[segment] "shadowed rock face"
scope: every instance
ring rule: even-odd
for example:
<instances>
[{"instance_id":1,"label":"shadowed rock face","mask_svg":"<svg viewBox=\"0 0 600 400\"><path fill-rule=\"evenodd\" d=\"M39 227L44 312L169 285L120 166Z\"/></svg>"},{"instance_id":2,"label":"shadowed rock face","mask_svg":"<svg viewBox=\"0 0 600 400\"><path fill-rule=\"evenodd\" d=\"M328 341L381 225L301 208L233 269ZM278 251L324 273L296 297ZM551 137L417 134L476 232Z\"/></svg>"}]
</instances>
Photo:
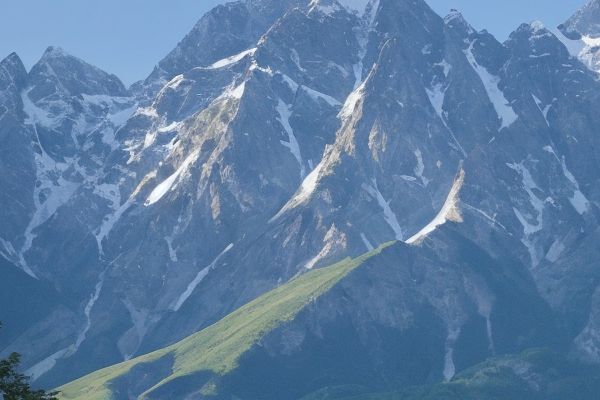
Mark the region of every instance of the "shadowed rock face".
<instances>
[{"instance_id":1,"label":"shadowed rock face","mask_svg":"<svg viewBox=\"0 0 600 400\"><path fill-rule=\"evenodd\" d=\"M256 0L224 4L209 12L143 83L126 90L118 79L52 47L28 74L15 54L0 62L0 141L2 145L0 184L0 258L38 279L58 299L45 314L24 323L0 344L3 354L18 349L39 384L58 385L96 369L167 345L206 327L238 307L296 275L366 251L391 240L405 242L358 271L291 322L265 338L264 346L252 350L222 385L227 394L253 398L251 381L276 373L278 380L262 394L270 398L285 388L292 397L319 389L319 374L326 372L331 384L346 384L357 372L377 390L393 381L408 385L439 381L492 355L521 351L527 347L552 346L598 362L598 237L600 89L595 73L574 57L553 33L536 23L519 27L503 45L485 31L476 32L457 11L441 19L422 1L372 1L362 16L331 0L305 2ZM306 371L316 354L329 354L322 370ZM160 377L168 366L135 372ZM345 346L357 347L356 359L342 357ZM20 276L11 278L20 285L34 285ZM411 362L395 365L396 354ZM358 363L364 367L359 371L346 368ZM17 316L3 316L7 325Z\"/></svg>"},{"instance_id":2,"label":"shadowed rock face","mask_svg":"<svg viewBox=\"0 0 600 400\"><path fill-rule=\"evenodd\" d=\"M580 9L569 19L558 27L557 36L564 35L563 41L574 57L578 58L593 71L600 72L600 53L599 49L600 25L600 2L593 0Z\"/></svg>"},{"instance_id":3,"label":"shadowed rock face","mask_svg":"<svg viewBox=\"0 0 600 400\"><path fill-rule=\"evenodd\" d=\"M596 37L600 36L600 10L600 2L596 0L590 0L586 5L579 10L563 24L559 28L565 35L571 39L578 39L582 36L587 35L587 36Z\"/></svg>"}]
</instances>

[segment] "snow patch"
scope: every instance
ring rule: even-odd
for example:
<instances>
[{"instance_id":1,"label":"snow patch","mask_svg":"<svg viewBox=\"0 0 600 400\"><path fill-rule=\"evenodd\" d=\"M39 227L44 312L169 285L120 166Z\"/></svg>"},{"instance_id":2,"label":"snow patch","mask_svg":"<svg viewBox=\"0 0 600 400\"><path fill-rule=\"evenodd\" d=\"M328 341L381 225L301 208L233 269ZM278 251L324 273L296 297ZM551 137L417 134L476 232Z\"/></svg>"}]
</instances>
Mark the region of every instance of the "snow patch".
<instances>
[{"instance_id":1,"label":"snow patch","mask_svg":"<svg viewBox=\"0 0 600 400\"><path fill-rule=\"evenodd\" d=\"M590 207L590 203L586 196L581 192L579 184L574 175L571 173L566 164L566 160L563 155L560 159L554 150L553 147L548 145L549 146L544 146L543 150L553 155L560 164L563 172L563 174L572 185L574 191L573 195L569 199L569 200L574 209L581 215L583 215L589 211Z\"/></svg>"},{"instance_id":2,"label":"snow patch","mask_svg":"<svg viewBox=\"0 0 600 400\"><path fill-rule=\"evenodd\" d=\"M209 69L218 69L226 67L235 64L243 59L248 55L252 55L256 52L257 48L253 48L244 51L240 53L226 58L218 61L206 68Z\"/></svg>"},{"instance_id":3,"label":"snow patch","mask_svg":"<svg viewBox=\"0 0 600 400\"><path fill-rule=\"evenodd\" d=\"M218 101L228 99L233 99L240 100L245 92L245 87L246 83L245 81L240 84L236 86L233 84L226 89L215 101Z\"/></svg>"},{"instance_id":4,"label":"snow patch","mask_svg":"<svg viewBox=\"0 0 600 400\"><path fill-rule=\"evenodd\" d=\"M543 22L539 20L534 20L530 25L533 31L536 32L540 31L545 29L545 26Z\"/></svg>"},{"instance_id":5,"label":"snow patch","mask_svg":"<svg viewBox=\"0 0 600 400\"><path fill-rule=\"evenodd\" d=\"M288 135L288 142L280 141L282 145L288 148L300 166L300 176L302 180L306 176L306 171L302 157L300 147L289 120L292 114L292 106L286 104L280 99L278 99L278 104L275 110L278 112L279 116L278 120Z\"/></svg>"},{"instance_id":6,"label":"snow patch","mask_svg":"<svg viewBox=\"0 0 600 400\"><path fill-rule=\"evenodd\" d=\"M158 113L156 109L152 107L146 107L142 108L139 108L135 111L134 116L138 116L139 115L144 116L150 118L158 118Z\"/></svg>"},{"instance_id":7,"label":"snow patch","mask_svg":"<svg viewBox=\"0 0 600 400\"><path fill-rule=\"evenodd\" d=\"M191 155L187 157L178 169L170 176L156 187L151 193L148 197L145 203L145 206L150 206L156 203L161 200L163 196L172 190L178 179L181 175L187 171L191 164L193 164L197 159L199 155L199 151L194 151Z\"/></svg>"},{"instance_id":8,"label":"snow patch","mask_svg":"<svg viewBox=\"0 0 600 400\"><path fill-rule=\"evenodd\" d=\"M296 49L291 49L291 53L290 55L291 59L299 70L302 72L306 72L306 70L301 66L300 59L299 55Z\"/></svg>"},{"instance_id":9,"label":"snow patch","mask_svg":"<svg viewBox=\"0 0 600 400\"><path fill-rule=\"evenodd\" d=\"M538 232L542 229L543 219L544 201L540 200L535 194L533 190L535 189L540 190L539 188L533 179L529 170L523 163L515 164L507 164L507 166L520 174L522 178L523 189L527 192L531 204L537 215L535 224L530 222L525 217L524 219L522 213L515 208L514 211L523 226L525 235L528 236L532 235Z\"/></svg>"},{"instance_id":10,"label":"snow patch","mask_svg":"<svg viewBox=\"0 0 600 400\"><path fill-rule=\"evenodd\" d=\"M187 300L192 294L196 288L214 267L221 258L235 246L233 244L229 244L209 265L200 271L198 273L192 282L188 286L184 292L180 295L178 299L175 303L172 308L173 311L178 311L181 307Z\"/></svg>"},{"instance_id":11,"label":"snow patch","mask_svg":"<svg viewBox=\"0 0 600 400\"><path fill-rule=\"evenodd\" d=\"M279 75L281 76L283 80L288 86L291 90L292 92L296 93L299 88L299 84L297 83L291 78L288 75L284 74Z\"/></svg>"},{"instance_id":12,"label":"snow patch","mask_svg":"<svg viewBox=\"0 0 600 400\"><path fill-rule=\"evenodd\" d=\"M103 254L103 247L102 242L109 234L112 230L114 226L121 217L133 203L130 199L118 207L114 212L109 214L105 216L96 234L95 235L99 250L100 254Z\"/></svg>"},{"instance_id":13,"label":"snow patch","mask_svg":"<svg viewBox=\"0 0 600 400\"><path fill-rule=\"evenodd\" d=\"M374 247L371 242L367 239L366 235L362 232L360 234L362 240L368 251L373 251L374 249Z\"/></svg>"},{"instance_id":14,"label":"snow patch","mask_svg":"<svg viewBox=\"0 0 600 400\"><path fill-rule=\"evenodd\" d=\"M423 175L425 170L425 166L423 160L422 151L421 153L420 149L416 149L414 152L415 156L417 160L417 165L414 170L415 175L419 178L420 178L424 187L428 186L429 182L429 180Z\"/></svg>"},{"instance_id":15,"label":"snow patch","mask_svg":"<svg viewBox=\"0 0 600 400\"><path fill-rule=\"evenodd\" d=\"M543 115L546 122L547 126L551 126L548 120L548 113L551 107L552 107L552 103L542 108L543 103L542 102L538 97L533 94L532 95L532 96L540 112Z\"/></svg>"},{"instance_id":16,"label":"snow patch","mask_svg":"<svg viewBox=\"0 0 600 400\"><path fill-rule=\"evenodd\" d=\"M0 237L0 244L1 246L0 251L0 255L1 255L8 260L10 260L14 262L19 262L19 256L11 242L4 239Z\"/></svg>"},{"instance_id":17,"label":"snow patch","mask_svg":"<svg viewBox=\"0 0 600 400\"><path fill-rule=\"evenodd\" d=\"M578 58L580 54L581 54L585 47L585 43L581 40L572 40L563 35L563 34L559 29L551 28L550 30L562 43L567 49L571 56L575 58Z\"/></svg>"},{"instance_id":18,"label":"snow patch","mask_svg":"<svg viewBox=\"0 0 600 400\"><path fill-rule=\"evenodd\" d=\"M304 85L300 85L287 75L285 74L280 74L282 79L294 93L301 89L307 94L315 101L318 103L320 99L324 101L333 107L338 107L342 105L342 103L333 97Z\"/></svg>"},{"instance_id":19,"label":"snow patch","mask_svg":"<svg viewBox=\"0 0 600 400\"><path fill-rule=\"evenodd\" d=\"M32 89L24 91L21 95L23 106L23 110L28 118L25 120L25 124L32 125L36 124L50 129L54 129L59 127L63 121L64 116L55 116L34 104L29 97L29 93Z\"/></svg>"},{"instance_id":20,"label":"snow patch","mask_svg":"<svg viewBox=\"0 0 600 400\"><path fill-rule=\"evenodd\" d=\"M443 106L445 99L445 92L446 90L441 83L440 84L434 85L431 89L427 88L426 89L427 94L432 105L434 109L442 121L446 124L445 119L445 115L443 110Z\"/></svg>"},{"instance_id":21,"label":"snow patch","mask_svg":"<svg viewBox=\"0 0 600 400\"><path fill-rule=\"evenodd\" d=\"M77 352L83 342L84 342L91 327L91 312L95 304L98 299L104 283L104 273L102 273L93 293L84 308L84 314L86 319L83 327L78 334L75 343L53 354L35 365L26 371L26 374L31 376L33 381L37 379L54 368L57 362L61 359L69 358Z\"/></svg>"},{"instance_id":22,"label":"snow patch","mask_svg":"<svg viewBox=\"0 0 600 400\"><path fill-rule=\"evenodd\" d=\"M565 244L559 239L556 239L548 251L545 257L548 261L552 262L556 262L559 258L566 248Z\"/></svg>"},{"instance_id":23,"label":"snow patch","mask_svg":"<svg viewBox=\"0 0 600 400\"><path fill-rule=\"evenodd\" d=\"M588 212L590 207L590 203L584 194L581 192L579 184L575 177L569 170L567 167L564 155L561 160L561 165L563 172L564 176L571 182L574 187L574 192L572 196L569 200L575 210L581 215L583 215Z\"/></svg>"},{"instance_id":24,"label":"snow patch","mask_svg":"<svg viewBox=\"0 0 600 400\"><path fill-rule=\"evenodd\" d=\"M24 258L25 253L31 249L34 240L36 236L33 231L42 225L52 217L60 207L68 202L80 185L80 183L74 183L63 178L62 174L69 168L69 164L65 163L58 163L49 156L44 150L40 143L41 154L35 153L37 185L34 190L34 201L35 211L24 233L25 240L23 245L19 252L21 265L25 272L34 277L36 277ZM35 122L31 122L34 131L37 137L37 127ZM60 177L55 178L56 174Z\"/></svg>"},{"instance_id":25,"label":"snow patch","mask_svg":"<svg viewBox=\"0 0 600 400\"><path fill-rule=\"evenodd\" d=\"M243 82L243 83L239 85L232 90L228 92L226 92L226 95L231 98L237 99L241 99L245 90L245 82Z\"/></svg>"},{"instance_id":26,"label":"snow patch","mask_svg":"<svg viewBox=\"0 0 600 400\"><path fill-rule=\"evenodd\" d=\"M137 108L137 104L130 107L114 113L109 115L108 119L115 127L119 127L125 124L131 117L135 112Z\"/></svg>"},{"instance_id":27,"label":"snow patch","mask_svg":"<svg viewBox=\"0 0 600 400\"><path fill-rule=\"evenodd\" d=\"M529 196L530 203L536 214L534 223L529 221L534 217L528 214L525 214L515 207L512 208L517 218L523 227L523 232L524 236L522 242L528 249L531 257L532 265L536 266L540 260L534 245L534 241L532 236L541 230L543 226L543 213L545 205L544 201L539 199L534 193L534 189L540 190L527 167L523 163L516 164L507 164L508 167L519 173L522 179L523 188Z\"/></svg>"},{"instance_id":28,"label":"snow patch","mask_svg":"<svg viewBox=\"0 0 600 400\"><path fill-rule=\"evenodd\" d=\"M338 107L342 105L341 102L331 96L328 95L317 91L306 86L303 85L299 87L306 92L312 99L318 102L319 98L323 100L331 106L334 107Z\"/></svg>"},{"instance_id":29,"label":"snow patch","mask_svg":"<svg viewBox=\"0 0 600 400\"><path fill-rule=\"evenodd\" d=\"M356 88L348 97L345 102L338 116L342 121L349 120L355 112L357 105L364 95L365 83L364 82Z\"/></svg>"},{"instance_id":30,"label":"snow patch","mask_svg":"<svg viewBox=\"0 0 600 400\"><path fill-rule=\"evenodd\" d=\"M173 246L173 237L171 236L167 236L164 238L168 246L169 256L170 260L173 262L178 262L178 259L176 251Z\"/></svg>"},{"instance_id":31,"label":"snow patch","mask_svg":"<svg viewBox=\"0 0 600 400\"><path fill-rule=\"evenodd\" d=\"M330 4L325 5L321 4L321 0L312 0L309 6L310 7L309 12L310 13L317 11L327 16L331 16L336 13L343 10L339 3L335 2L331 2Z\"/></svg>"},{"instance_id":32,"label":"snow patch","mask_svg":"<svg viewBox=\"0 0 600 400\"><path fill-rule=\"evenodd\" d=\"M576 190L573 195L569 200L571 203L574 209L581 215L583 215L589 211L589 202L585 196L580 190Z\"/></svg>"},{"instance_id":33,"label":"snow patch","mask_svg":"<svg viewBox=\"0 0 600 400\"><path fill-rule=\"evenodd\" d=\"M442 67L445 78L446 76L447 78L452 68L452 65L447 62L446 59L444 59L440 62L433 65Z\"/></svg>"},{"instance_id":34,"label":"snow patch","mask_svg":"<svg viewBox=\"0 0 600 400\"><path fill-rule=\"evenodd\" d=\"M105 274L102 273L89 300L84 309L84 313L86 320L85 324L83 328L78 335L75 343L71 349L66 355L67 358L74 354L85 340L89 331L91 327L91 312L100 295L102 289L104 284L104 278Z\"/></svg>"},{"instance_id":35,"label":"snow patch","mask_svg":"<svg viewBox=\"0 0 600 400\"><path fill-rule=\"evenodd\" d=\"M507 230L505 226L496 220L496 215L492 216L480 209L470 205L466 203L462 203L463 206L477 213L482 216L487 220L493 224L491 225L496 225L505 230Z\"/></svg>"},{"instance_id":36,"label":"snow patch","mask_svg":"<svg viewBox=\"0 0 600 400\"><path fill-rule=\"evenodd\" d=\"M364 15L367 20L369 26L373 26L375 22L380 6L380 0L367 0L367 5L366 3L365 8Z\"/></svg>"},{"instance_id":37,"label":"snow patch","mask_svg":"<svg viewBox=\"0 0 600 400\"><path fill-rule=\"evenodd\" d=\"M31 367L25 371L25 375L30 376L32 382L34 382L46 373L53 369L58 361L63 358L64 358L71 348L70 346L61 350L60 350L53 354Z\"/></svg>"},{"instance_id":38,"label":"snow patch","mask_svg":"<svg viewBox=\"0 0 600 400\"><path fill-rule=\"evenodd\" d=\"M464 180L465 174L463 169L461 168L459 175L455 180L445 202L440 211L433 220L418 232L406 241L407 244L418 244L425 238L439 227L449 221L460 223L464 221L463 220L458 206L459 200L459 196Z\"/></svg>"},{"instance_id":39,"label":"snow patch","mask_svg":"<svg viewBox=\"0 0 600 400\"><path fill-rule=\"evenodd\" d=\"M362 185L363 189L374 199L377 201L384 214L384 218L387 223L394 233L396 240L401 241L403 240L403 232L401 227L398 221L397 217L391 208L389 204L384 198L382 194L378 188L377 183L374 179L371 185L367 184Z\"/></svg>"},{"instance_id":40,"label":"snow patch","mask_svg":"<svg viewBox=\"0 0 600 400\"><path fill-rule=\"evenodd\" d=\"M309 200L316 189L321 171L323 167L323 162L321 162L308 174L301 184L298 190L292 198L286 204L274 217L269 220L269 222L273 222L289 209L293 209L299 205L304 203Z\"/></svg>"},{"instance_id":41,"label":"snow patch","mask_svg":"<svg viewBox=\"0 0 600 400\"><path fill-rule=\"evenodd\" d=\"M304 180L301 185L301 189L299 194L295 198L301 201L308 199L316 189L318 178L323 165L321 162L315 168Z\"/></svg>"},{"instance_id":42,"label":"snow patch","mask_svg":"<svg viewBox=\"0 0 600 400\"><path fill-rule=\"evenodd\" d=\"M465 157L467 156L466 152L456 137L453 131L448 125L446 121L446 114L443 109L443 107L445 100L445 93L446 89L441 83L432 86L432 88L426 88L426 92L431 104L442 122L450 134L452 139L456 145L458 149Z\"/></svg>"},{"instance_id":43,"label":"snow patch","mask_svg":"<svg viewBox=\"0 0 600 400\"><path fill-rule=\"evenodd\" d=\"M456 369L453 358L454 352L454 346L460 334L461 330L460 328L453 328L449 329L445 345L445 355L443 375L446 382L450 381L454 377L456 373Z\"/></svg>"},{"instance_id":44,"label":"snow patch","mask_svg":"<svg viewBox=\"0 0 600 400\"><path fill-rule=\"evenodd\" d=\"M567 49L569 53L573 58L578 59L590 70L596 73L600 73L600 65L599 65L597 52L600 45L600 39L585 35L580 38L582 39L572 40L563 35L563 33L558 29L551 29L550 31L560 40Z\"/></svg>"},{"instance_id":45,"label":"snow patch","mask_svg":"<svg viewBox=\"0 0 600 400\"><path fill-rule=\"evenodd\" d=\"M473 47L475 42L473 42L465 52L468 60L475 71L478 74L491 102L495 109L498 116L501 120L501 129L508 127L514 123L518 118L518 116L515 112L499 86L500 82L500 78L491 74L486 68L478 64L473 53Z\"/></svg>"}]
</instances>

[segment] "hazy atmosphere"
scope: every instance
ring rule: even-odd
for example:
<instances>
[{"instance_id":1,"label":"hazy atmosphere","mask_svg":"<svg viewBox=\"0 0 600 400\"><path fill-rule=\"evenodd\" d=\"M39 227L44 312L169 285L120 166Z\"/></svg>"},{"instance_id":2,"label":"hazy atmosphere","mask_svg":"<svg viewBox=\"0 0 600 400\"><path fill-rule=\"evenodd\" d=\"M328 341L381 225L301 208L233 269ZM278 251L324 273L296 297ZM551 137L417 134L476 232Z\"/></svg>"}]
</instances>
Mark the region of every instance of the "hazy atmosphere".
<instances>
[{"instance_id":1,"label":"hazy atmosphere","mask_svg":"<svg viewBox=\"0 0 600 400\"><path fill-rule=\"evenodd\" d=\"M430 0L322 0L239 0L226 5L200 0L18 0L0 4L0 312L0 400L599 400L600 384L600 0Z\"/></svg>"}]
</instances>

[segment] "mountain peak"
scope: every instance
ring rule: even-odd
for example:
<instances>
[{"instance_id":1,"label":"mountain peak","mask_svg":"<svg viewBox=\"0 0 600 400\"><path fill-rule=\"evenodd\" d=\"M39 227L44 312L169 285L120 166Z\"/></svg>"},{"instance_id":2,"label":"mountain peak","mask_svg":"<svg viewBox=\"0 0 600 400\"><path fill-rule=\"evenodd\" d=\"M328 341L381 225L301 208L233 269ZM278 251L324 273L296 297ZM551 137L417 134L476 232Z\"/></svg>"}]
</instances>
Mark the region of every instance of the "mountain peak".
<instances>
[{"instance_id":1,"label":"mountain peak","mask_svg":"<svg viewBox=\"0 0 600 400\"><path fill-rule=\"evenodd\" d=\"M19 73L23 72L26 74L25 68L21 59L16 52L13 52L0 61L0 66L9 71L10 72L19 72Z\"/></svg>"},{"instance_id":2,"label":"mountain peak","mask_svg":"<svg viewBox=\"0 0 600 400\"><path fill-rule=\"evenodd\" d=\"M7 79L11 82L14 82L18 86L22 86L25 82L27 78L27 72L20 57L14 52L7 56L7 57L0 61L0 80Z\"/></svg>"},{"instance_id":3,"label":"mountain peak","mask_svg":"<svg viewBox=\"0 0 600 400\"><path fill-rule=\"evenodd\" d=\"M1 66L2 65L11 65L21 63L22 65L22 62L20 58L16 52L12 52L6 57L0 61Z\"/></svg>"},{"instance_id":4,"label":"mountain peak","mask_svg":"<svg viewBox=\"0 0 600 400\"><path fill-rule=\"evenodd\" d=\"M462 14L459 10L455 9L451 9L444 19L445 22L449 22L453 20L465 21L465 20Z\"/></svg>"},{"instance_id":5,"label":"mountain peak","mask_svg":"<svg viewBox=\"0 0 600 400\"><path fill-rule=\"evenodd\" d=\"M563 24L558 27L567 38L574 40L580 39L583 36L589 36L595 38L600 36L600 0L591 0L581 8L570 18Z\"/></svg>"},{"instance_id":6,"label":"mountain peak","mask_svg":"<svg viewBox=\"0 0 600 400\"><path fill-rule=\"evenodd\" d=\"M545 26L543 22L539 20L532 21L529 25L534 32L537 32L545 29Z\"/></svg>"},{"instance_id":7,"label":"mountain peak","mask_svg":"<svg viewBox=\"0 0 600 400\"><path fill-rule=\"evenodd\" d=\"M125 96L127 92L125 87L121 81L114 75L108 73L68 53L62 48L54 46L49 46L45 51L39 61L35 64L30 73L31 83L54 82L56 86L68 91L71 95L76 95L84 93L92 95L99 94L115 96Z\"/></svg>"},{"instance_id":8,"label":"mountain peak","mask_svg":"<svg viewBox=\"0 0 600 400\"><path fill-rule=\"evenodd\" d=\"M192 29L177 45L170 53L165 56L147 79L144 84L151 93L173 77L188 71L196 67L207 66L215 62L253 47L263 34L271 27L273 23L291 9L300 6L306 6L310 0L244 0L218 5L202 16Z\"/></svg>"},{"instance_id":9,"label":"mountain peak","mask_svg":"<svg viewBox=\"0 0 600 400\"><path fill-rule=\"evenodd\" d=\"M453 28L457 28L464 31L469 34L475 32L473 28L464 17L462 13L456 9L451 9L448 15L444 16L444 22L448 27Z\"/></svg>"},{"instance_id":10,"label":"mountain peak","mask_svg":"<svg viewBox=\"0 0 600 400\"><path fill-rule=\"evenodd\" d=\"M530 23L524 23L519 26L515 32L516 33L522 33L531 38L532 39L538 37L543 37L552 34L546 27L542 21L535 20Z\"/></svg>"},{"instance_id":11,"label":"mountain peak","mask_svg":"<svg viewBox=\"0 0 600 400\"><path fill-rule=\"evenodd\" d=\"M57 46L48 46L43 54L42 58L46 57L51 58L61 57L65 57L69 56L66 51L62 48Z\"/></svg>"},{"instance_id":12,"label":"mountain peak","mask_svg":"<svg viewBox=\"0 0 600 400\"><path fill-rule=\"evenodd\" d=\"M534 22L521 24L515 31L511 33L505 45L512 49L524 57L544 57L551 54L555 60L562 60L566 62L564 58L568 57L568 53L555 34L545 27L543 23L539 21L532 21Z\"/></svg>"}]
</instances>

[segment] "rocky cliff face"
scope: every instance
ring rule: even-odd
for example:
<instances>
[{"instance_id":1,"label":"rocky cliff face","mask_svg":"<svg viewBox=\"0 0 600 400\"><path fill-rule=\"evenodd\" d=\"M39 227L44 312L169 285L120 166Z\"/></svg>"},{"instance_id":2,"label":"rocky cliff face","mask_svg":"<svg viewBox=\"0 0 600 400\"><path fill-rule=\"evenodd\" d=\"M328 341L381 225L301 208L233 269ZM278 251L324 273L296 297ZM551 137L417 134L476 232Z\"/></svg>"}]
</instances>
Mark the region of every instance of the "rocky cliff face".
<instances>
[{"instance_id":1,"label":"rocky cliff face","mask_svg":"<svg viewBox=\"0 0 600 400\"><path fill-rule=\"evenodd\" d=\"M421 0L372 0L361 15L334 0L278 2L246 0L222 5L209 12L143 83L126 90L118 79L52 47L28 74L15 54L0 63L0 140L7 151L0 158L1 205L0 254L24 280L22 271L51 288L57 299L48 312L23 325L0 344L3 352L19 350L38 383L60 384L95 369L162 347L204 328L255 297L297 275L363 253L391 240L403 242L345 281L283 329L276 332L246 362L231 385L249 390L240 379L257 365L271 372L291 359L288 378L306 366L306 355L332 350L331 384L347 378L340 345L356 344L364 356L365 373L379 388L391 380L411 384L452 378L454 373L490 356L548 345L599 361L597 294L598 183L600 86L596 73L567 49L568 40L537 23L521 25L504 44L485 31L476 32L456 10L442 19ZM282 376L273 394L285 386L300 388ZM393 366L398 354L415 362ZM318 390L311 377L302 390ZM345 340L334 344L342 330ZM276 362L265 367L264 357ZM427 357L416 357L426 347Z\"/></svg>"},{"instance_id":2,"label":"rocky cliff face","mask_svg":"<svg viewBox=\"0 0 600 400\"><path fill-rule=\"evenodd\" d=\"M600 26L598 22L600 19L600 3L596 0L590 0L586 5L579 10L570 18L565 23L560 25L555 33L566 45L574 56L578 58L592 70L598 72L600 71Z\"/></svg>"}]
</instances>

